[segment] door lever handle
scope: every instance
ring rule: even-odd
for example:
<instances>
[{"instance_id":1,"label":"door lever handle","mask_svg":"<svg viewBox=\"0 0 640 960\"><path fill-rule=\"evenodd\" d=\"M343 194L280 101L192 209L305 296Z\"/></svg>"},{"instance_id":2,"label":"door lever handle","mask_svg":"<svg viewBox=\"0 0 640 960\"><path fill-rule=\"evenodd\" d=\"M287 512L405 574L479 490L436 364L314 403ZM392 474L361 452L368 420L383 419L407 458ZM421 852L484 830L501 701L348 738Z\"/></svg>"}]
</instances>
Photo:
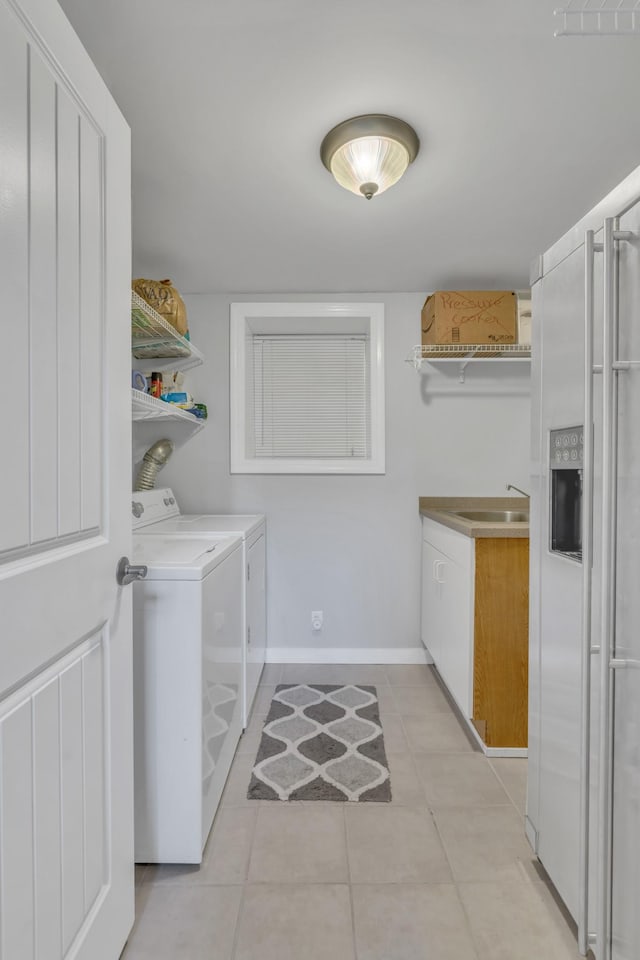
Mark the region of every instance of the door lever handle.
<instances>
[{"instance_id":1,"label":"door lever handle","mask_svg":"<svg viewBox=\"0 0 640 960\"><path fill-rule=\"evenodd\" d=\"M122 586L127 585L135 581L146 578L148 570L147 565L131 565L128 557L124 556L120 558L117 566L116 575L117 583Z\"/></svg>"}]
</instances>

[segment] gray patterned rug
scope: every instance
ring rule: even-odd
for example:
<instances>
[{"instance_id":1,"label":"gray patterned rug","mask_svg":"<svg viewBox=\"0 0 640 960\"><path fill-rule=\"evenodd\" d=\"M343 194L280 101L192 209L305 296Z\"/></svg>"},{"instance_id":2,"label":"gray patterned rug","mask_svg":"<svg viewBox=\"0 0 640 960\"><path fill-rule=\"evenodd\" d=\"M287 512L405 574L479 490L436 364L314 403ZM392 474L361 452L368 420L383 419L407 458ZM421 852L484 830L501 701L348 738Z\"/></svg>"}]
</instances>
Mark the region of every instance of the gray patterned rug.
<instances>
[{"instance_id":1,"label":"gray patterned rug","mask_svg":"<svg viewBox=\"0 0 640 960\"><path fill-rule=\"evenodd\" d=\"M391 801L390 778L375 686L306 684L283 684L277 686L264 727L247 795L249 799L276 800Z\"/></svg>"}]
</instances>

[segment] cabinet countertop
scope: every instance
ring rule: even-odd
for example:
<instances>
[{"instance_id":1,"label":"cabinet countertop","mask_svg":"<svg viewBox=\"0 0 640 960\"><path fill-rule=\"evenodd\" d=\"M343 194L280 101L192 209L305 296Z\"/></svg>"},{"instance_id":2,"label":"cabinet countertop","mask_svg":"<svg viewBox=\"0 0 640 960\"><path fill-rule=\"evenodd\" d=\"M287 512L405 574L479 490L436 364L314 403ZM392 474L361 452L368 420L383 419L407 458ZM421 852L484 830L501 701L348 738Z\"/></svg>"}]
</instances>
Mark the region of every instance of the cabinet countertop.
<instances>
[{"instance_id":1,"label":"cabinet countertop","mask_svg":"<svg viewBox=\"0 0 640 960\"><path fill-rule=\"evenodd\" d=\"M422 517L426 517L470 538L529 538L529 522L492 522L470 520L457 515L450 511L495 510L515 510L529 512L529 498L519 497L419 497L419 512Z\"/></svg>"}]
</instances>

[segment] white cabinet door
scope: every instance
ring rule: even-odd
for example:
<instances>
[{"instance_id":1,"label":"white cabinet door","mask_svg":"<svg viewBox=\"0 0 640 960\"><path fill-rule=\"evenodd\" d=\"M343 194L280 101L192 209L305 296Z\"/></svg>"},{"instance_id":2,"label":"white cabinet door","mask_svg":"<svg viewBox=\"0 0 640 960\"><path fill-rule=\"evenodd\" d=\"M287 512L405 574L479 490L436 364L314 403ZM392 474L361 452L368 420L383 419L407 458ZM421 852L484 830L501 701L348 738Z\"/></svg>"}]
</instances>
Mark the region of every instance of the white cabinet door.
<instances>
[{"instance_id":1,"label":"white cabinet door","mask_svg":"<svg viewBox=\"0 0 640 960\"><path fill-rule=\"evenodd\" d=\"M265 557L265 537L263 533L247 550L247 572L246 610L247 620L245 690L245 715L244 722L246 726L265 660L266 640L266 599L265 582L266 578Z\"/></svg>"},{"instance_id":2,"label":"white cabinet door","mask_svg":"<svg viewBox=\"0 0 640 960\"><path fill-rule=\"evenodd\" d=\"M0 268L3 295L4 391L12 407L5 414L0 531L0 955L7 960L34 958L117 960L133 921L132 691L131 676L131 587L116 586L117 559L129 552L130 411L129 406L130 162L128 128L58 5L50 0L0 0Z\"/></svg>"},{"instance_id":3,"label":"white cabinet door","mask_svg":"<svg viewBox=\"0 0 640 960\"><path fill-rule=\"evenodd\" d=\"M473 593L472 568L447 557L439 571L442 612L442 629L441 674L447 686L464 715L470 719L472 713L472 684L473 638L472 601Z\"/></svg>"},{"instance_id":4,"label":"white cabinet door","mask_svg":"<svg viewBox=\"0 0 640 960\"><path fill-rule=\"evenodd\" d=\"M421 638L423 644L430 654L437 668L441 667L443 640L442 603L440 585L438 581L443 566L446 562L445 556L432 545L429 541L423 540L422 547L422 587L421 610Z\"/></svg>"},{"instance_id":5,"label":"white cabinet door","mask_svg":"<svg viewBox=\"0 0 640 960\"><path fill-rule=\"evenodd\" d=\"M432 522L423 521L422 570L422 639L447 687L465 716L470 718L472 714L473 635L473 602L474 594L473 571L474 544L472 539Z\"/></svg>"}]
</instances>

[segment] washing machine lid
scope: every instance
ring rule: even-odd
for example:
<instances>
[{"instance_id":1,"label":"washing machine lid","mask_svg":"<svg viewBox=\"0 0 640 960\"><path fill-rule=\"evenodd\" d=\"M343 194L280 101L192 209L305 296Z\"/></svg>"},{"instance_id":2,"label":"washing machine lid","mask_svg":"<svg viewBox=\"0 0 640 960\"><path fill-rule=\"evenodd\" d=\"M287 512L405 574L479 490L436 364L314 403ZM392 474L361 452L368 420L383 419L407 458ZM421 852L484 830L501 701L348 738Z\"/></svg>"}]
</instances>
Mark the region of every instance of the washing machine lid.
<instances>
[{"instance_id":1,"label":"washing machine lid","mask_svg":"<svg viewBox=\"0 0 640 960\"><path fill-rule=\"evenodd\" d=\"M251 535L264 521L264 515L190 515L186 514L163 520L145 528L145 533L152 534L170 533L199 535L212 533L231 534L239 535L245 538Z\"/></svg>"},{"instance_id":2,"label":"washing machine lid","mask_svg":"<svg viewBox=\"0 0 640 960\"><path fill-rule=\"evenodd\" d=\"M165 537L156 535L137 534L133 536L132 564L145 564L148 569L147 580L201 580L236 549L240 547L242 540L240 536L226 536L202 538L182 538L174 536Z\"/></svg>"},{"instance_id":3,"label":"washing machine lid","mask_svg":"<svg viewBox=\"0 0 640 960\"><path fill-rule=\"evenodd\" d=\"M171 488L162 488L146 491L133 491L131 504L134 533L161 535L166 533L177 534L216 534L239 535L246 539L264 523L264 515L181 514L179 506Z\"/></svg>"}]
</instances>

